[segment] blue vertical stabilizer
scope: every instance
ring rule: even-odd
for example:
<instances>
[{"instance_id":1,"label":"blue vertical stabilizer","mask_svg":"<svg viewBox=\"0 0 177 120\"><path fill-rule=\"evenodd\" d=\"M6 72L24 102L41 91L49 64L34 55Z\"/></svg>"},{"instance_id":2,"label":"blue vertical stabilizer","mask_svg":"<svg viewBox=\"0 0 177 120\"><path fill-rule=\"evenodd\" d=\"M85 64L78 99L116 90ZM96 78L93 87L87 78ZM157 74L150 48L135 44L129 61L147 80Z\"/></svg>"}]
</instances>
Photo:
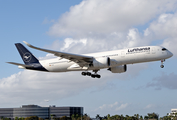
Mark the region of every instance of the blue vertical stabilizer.
<instances>
[{"instance_id":1,"label":"blue vertical stabilizer","mask_svg":"<svg viewBox=\"0 0 177 120\"><path fill-rule=\"evenodd\" d=\"M35 70L42 71L47 71L39 62L39 60L27 49L20 43L16 43L15 45L19 52L23 61L24 61L25 65L22 65L27 69ZM15 63L10 63L13 64L17 64Z\"/></svg>"},{"instance_id":2,"label":"blue vertical stabilizer","mask_svg":"<svg viewBox=\"0 0 177 120\"><path fill-rule=\"evenodd\" d=\"M39 63L39 60L27 49L20 43L16 43L15 45L18 50L20 54L22 59L26 65L32 64L35 63Z\"/></svg>"}]
</instances>

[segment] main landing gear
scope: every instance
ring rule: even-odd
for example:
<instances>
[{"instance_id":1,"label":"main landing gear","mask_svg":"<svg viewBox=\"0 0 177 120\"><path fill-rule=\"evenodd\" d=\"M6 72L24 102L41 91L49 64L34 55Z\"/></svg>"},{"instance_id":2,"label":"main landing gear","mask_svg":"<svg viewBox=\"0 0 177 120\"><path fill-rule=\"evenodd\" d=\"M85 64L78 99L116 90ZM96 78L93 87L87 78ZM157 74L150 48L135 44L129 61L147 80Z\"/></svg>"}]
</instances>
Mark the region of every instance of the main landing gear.
<instances>
[{"instance_id":1,"label":"main landing gear","mask_svg":"<svg viewBox=\"0 0 177 120\"><path fill-rule=\"evenodd\" d=\"M97 74L98 70L94 70L92 71L96 73L92 74L89 72L82 72L81 74L84 76L91 76L93 78L101 78L101 75Z\"/></svg>"},{"instance_id":2,"label":"main landing gear","mask_svg":"<svg viewBox=\"0 0 177 120\"><path fill-rule=\"evenodd\" d=\"M165 59L163 60L161 60L161 64L160 67L163 68L164 68L164 65L163 65L165 61Z\"/></svg>"}]
</instances>

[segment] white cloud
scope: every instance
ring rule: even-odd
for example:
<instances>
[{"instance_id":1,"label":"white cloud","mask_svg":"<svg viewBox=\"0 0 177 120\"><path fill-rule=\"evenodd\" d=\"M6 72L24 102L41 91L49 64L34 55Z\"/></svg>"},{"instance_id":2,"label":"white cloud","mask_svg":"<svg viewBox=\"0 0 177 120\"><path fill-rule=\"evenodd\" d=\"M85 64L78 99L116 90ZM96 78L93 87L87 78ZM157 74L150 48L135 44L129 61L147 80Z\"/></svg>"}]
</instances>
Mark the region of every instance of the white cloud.
<instances>
[{"instance_id":1,"label":"white cloud","mask_svg":"<svg viewBox=\"0 0 177 120\"><path fill-rule=\"evenodd\" d=\"M42 23L42 24L46 24L53 23L55 22L54 18L53 20L50 20L46 17Z\"/></svg>"},{"instance_id":2,"label":"white cloud","mask_svg":"<svg viewBox=\"0 0 177 120\"><path fill-rule=\"evenodd\" d=\"M101 106L99 106L96 110L95 108L95 112L100 111L98 112L103 111L107 111L107 113L111 112L112 111L116 112L114 111L120 111L126 109L127 109L127 107L131 104L127 103L122 103L116 102L112 104L104 104Z\"/></svg>"},{"instance_id":3,"label":"white cloud","mask_svg":"<svg viewBox=\"0 0 177 120\"><path fill-rule=\"evenodd\" d=\"M46 105L45 104L44 100L49 99L50 101L51 102L55 100L59 100L78 95L79 94L86 90L91 89L93 90L91 91L98 92L107 89L113 89L112 87L116 90L116 86L113 86L112 86L111 82L113 80L125 80L131 78L136 77L140 70L138 69L144 69L145 65L138 66L137 64L135 68L135 66L130 66L128 71L127 73L119 74L114 74L109 71L105 70L98 71L100 72L98 73L102 75L101 79L94 79L90 77L85 77L81 75L81 72L75 72L55 73L39 72L35 71L25 70L16 74L11 75L11 76L6 78L0 79L0 89L1 93L0 95L1 99L0 104L2 104L6 106L6 107L10 106L9 102L20 105L23 104L28 104L30 103L35 104ZM114 104L110 104L105 106L106 107L113 108L117 111L125 108L129 105L125 103L119 103L119 105L116 101ZM11 100L12 99L15 101L11 102ZM34 98L36 99L31 99ZM104 105L103 108L104 110Z\"/></svg>"},{"instance_id":4,"label":"white cloud","mask_svg":"<svg viewBox=\"0 0 177 120\"><path fill-rule=\"evenodd\" d=\"M39 60L43 60L48 59L55 58L57 57L53 54L48 53L48 55L47 53L45 57L39 57Z\"/></svg>"},{"instance_id":5,"label":"white cloud","mask_svg":"<svg viewBox=\"0 0 177 120\"><path fill-rule=\"evenodd\" d=\"M126 109L129 104L127 103L123 104L120 105L120 106L116 108L116 111L123 110L121 109Z\"/></svg>"},{"instance_id":6,"label":"white cloud","mask_svg":"<svg viewBox=\"0 0 177 120\"><path fill-rule=\"evenodd\" d=\"M101 52L106 51L115 50L132 47L139 46L144 46L150 44L151 41L146 39L136 28L132 28L127 31L128 32L123 33L119 33L115 32L112 33L107 35L107 37L103 38L96 38L92 37L76 39L72 38L66 38L62 41L57 40L53 42L51 46L48 47L48 48L60 51L64 51L66 52L78 54L82 53L83 54L97 52Z\"/></svg>"},{"instance_id":7,"label":"white cloud","mask_svg":"<svg viewBox=\"0 0 177 120\"><path fill-rule=\"evenodd\" d=\"M25 70L16 74L11 75L11 76L6 78L0 79L0 84L1 98L3 98L7 100L3 100L1 99L0 103L8 103L13 99L18 98L19 100L13 102L19 103L23 101L25 101L29 104L31 100L34 103L39 103L39 102L44 100L45 99L50 99L50 101L54 100L55 99L62 99L71 96L76 95L82 91L84 91L84 90L92 87L97 86L97 87L106 85L106 80L104 79L100 79L96 80L91 78L92 77L84 77L80 75L80 72L60 73L52 73L38 72ZM74 78L72 77L70 76L74 76ZM34 99L31 98L36 98Z\"/></svg>"},{"instance_id":8,"label":"white cloud","mask_svg":"<svg viewBox=\"0 0 177 120\"><path fill-rule=\"evenodd\" d=\"M148 104L144 109L150 109L156 106L152 104Z\"/></svg>"},{"instance_id":9,"label":"white cloud","mask_svg":"<svg viewBox=\"0 0 177 120\"><path fill-rule=\"evenodd\" d=\"M61 51L71 48L72 46L76 46L76 44L80 44L80 43L84 45L82 46L85 46L87 42L87 39L73 40L75 39L70 38L66 38L64 41L64 46L60 49Z\"/></svg>"},{"instance_id":10,"label":"white cloud","mask_svg":"<svg viewBox=\"0 0 177 120\"><path fill-rule=\"evenodd\" d=\"M175 15L171 13L172 14L165 14L168 12L175 11L176 0L152 1L144 0L146 1L136 0L124 0L126 1L113 0L109 1L105 0L84 0L79 4L71 7L69 12L64 13L58 20L57 22L53 24L48 33L53 36L59 36L57 37L66 36L72 36L69 38L65 38L63 42L58 40L53 42L52 48L64 51L74 53L72 52L79 53L90 53L94 52L112 50L131 47L148 45L157 40L162 39L167 39L163 44L167 49L169 44L172 44L168 38L175 35L176 37L176 29L172 29L171 33L170 27L176 28L175 25L176 19L173 19ZM138 26L148 24L150 20L154 20L151 22L149 27L145 28L144 33L141 32L144 30L140 31L134 26ZM82 39L86 40L86 43L83 43ZM170 24L170 26L167 25L165 24Z\"/></svg>"},{"instance_id":11,"label":"white cloud","mask_svg":"<svg viewBox=\"0 0 177 120\"><path fill-rule=\"evenodd\" d=\"M148 28L145 30L144 31L144 36L146 36L150 35L150 32Z\"/></svg>"},{"instance_id":12,"label":"white cloud","mask_svg":"<svg viewBox=\"0 0 177 120\"><path fill-rule=\"evenodd\" d=\"M150 82L145 86L150 87L155 87L156 90L161 90L163 88L172 89L173 90L177 89L176 83L177 85L176 77L177 79L177 74L173 73L168 74L162 73L161 76L154 78L152 82Z\"/></svg>"},{"instance_id":13,"label":"white cloud","mask_svg":"<svg viewBox=\"0 0 177 120\"><path fill-rule=\"evenodd\" d=\"M50 35L57 36L72 36L83 37L96 35L97 36L108 34L115 32L121 32L125 31L131 27L133 26L140 25L144 24L156 17L156 15L161 14L161 13L174 10L176 1L174 0L165 0L161 1L161 0L152 1L144 0L145 1L139 0L123 0L125 1L117 0L84 0L79 4L71 7L69 12L67 12L61 16L59 20L50 28L49 33Z\"/></svg>"},{"instance_id":14,"label":"white cloud","mask_svg":"<svg viewBox=\"0 0 177 120\"><path fill-rule=\"evenodd\" d=\"M149 33L151 33L151 39L153 38L155 40L160 40L162 39L163 41L162 46L166 47L167 48L174 53L175 57L177 54L176 46L177 42L177 33L176 35L177 31L177 12L173 14L165 14L165 13L160 15L157 20L153 21L150 25L148 29Z\"/></svg>"},{"instance_id":15,"label":"white cloud","mask_svg":"<svg viewBox=\"0 0 177 120\"><path fill-rule=\"evenodd\" d=\"M177 35L176 36L177 28L176 30L177 26L177 13L173 13L175 14L161 14L158 19L151 23L149 29L154 33L157 38L158 39L162 39L166 37L176 37Z\"/></svg>"}]
</instances>

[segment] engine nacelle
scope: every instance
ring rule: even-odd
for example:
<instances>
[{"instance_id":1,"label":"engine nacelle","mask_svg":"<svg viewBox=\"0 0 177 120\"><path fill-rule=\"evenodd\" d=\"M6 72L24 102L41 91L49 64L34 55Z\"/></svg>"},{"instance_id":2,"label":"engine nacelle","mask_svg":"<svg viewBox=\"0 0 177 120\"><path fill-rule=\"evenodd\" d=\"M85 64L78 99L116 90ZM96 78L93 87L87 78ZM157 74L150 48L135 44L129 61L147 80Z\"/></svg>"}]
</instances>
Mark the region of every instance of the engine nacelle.
<instances>
[{"instance_id":1,"label":"engine nacelle","mask_svg":"<svg viewBox=\"0 0 177 120\"><path fill-rule=\"evenodd\" d=\"M112 67L107 70L109 70L113 73L122 73L127 71L127 65L119 65L121 66Z\"/></svg>"},{"instance_id":2,"label":"engine nacelle","mask_svg":"<svg viewBox=\"0 0 177 120\"><path fill-rule=\"evenodd\" d=\"M110 58L108 57L101 57L99 58L95 58L93 61L93 67L98 68L108 68L110 65Z\"/></svg>"}]
</instances>

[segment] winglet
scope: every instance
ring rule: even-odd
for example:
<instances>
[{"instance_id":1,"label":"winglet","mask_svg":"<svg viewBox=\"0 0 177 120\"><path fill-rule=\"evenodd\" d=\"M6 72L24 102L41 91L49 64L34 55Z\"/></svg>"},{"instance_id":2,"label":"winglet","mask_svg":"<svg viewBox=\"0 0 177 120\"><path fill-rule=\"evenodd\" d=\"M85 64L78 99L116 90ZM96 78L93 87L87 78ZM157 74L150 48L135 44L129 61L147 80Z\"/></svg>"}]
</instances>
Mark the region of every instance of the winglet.
<instances>
[{"instance_id":1,"label":"winglet","mask_svg":"<svg viewBox=\"0 0 177 120\"><path fill-rule=\"evenodd\" d=\"M27 46L31 47L33 46L25 41L23 41Z\"/></svg>"}]
</instances>

